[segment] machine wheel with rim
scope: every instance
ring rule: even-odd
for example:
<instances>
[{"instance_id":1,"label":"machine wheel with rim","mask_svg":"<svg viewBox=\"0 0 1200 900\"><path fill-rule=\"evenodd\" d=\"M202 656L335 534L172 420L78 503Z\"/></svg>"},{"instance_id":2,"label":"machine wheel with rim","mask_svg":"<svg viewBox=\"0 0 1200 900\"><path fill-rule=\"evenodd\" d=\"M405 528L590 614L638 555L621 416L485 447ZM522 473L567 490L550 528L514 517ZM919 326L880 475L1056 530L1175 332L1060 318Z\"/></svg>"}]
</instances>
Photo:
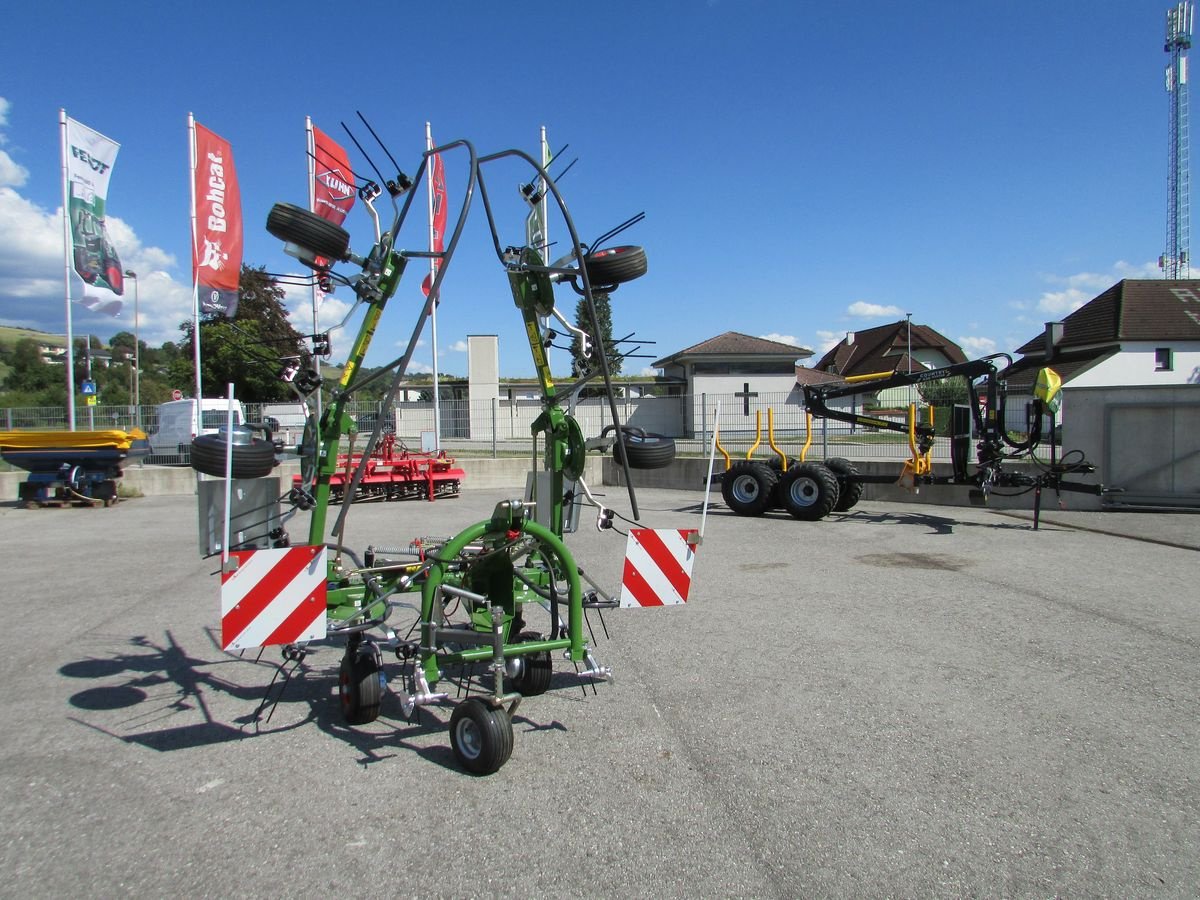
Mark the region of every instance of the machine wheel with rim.
<instances>
[{"instance_id":1,"label":"machine wheel with rim","mask_svg":"<svg viewBox=\"0 0 1200 900\"><path fill-rule=\"evenodd\" d=\"M613 445L613 457L618 463L622 461L622 456L627 455L630 467L636 469L655 469L667 466L675 459L676 447L674 439L656 434L648 433L639 428L623 427L620 432L620 439Z\"/></svg>"},{"instance_id":2,"label":"machine wheel with rim","mask_svg":"<svg viewBox=\"0 0 1200 900\"><path fill-rule=\"evenodd\" d=\"M781 478L779 488L779 497L784 507L794 518L811 521L822 519L833 509L838 499L838 480L830 469L820 463L805 463L789 469Z\"/></svg>"},{"instance_id":3,"label":"machine wheel with rim","mask_svg":"<svg viewBox=\"0 0 1200 900\"><path fill-rule=\"evenodd\" d=\"M269 213L266 226L269 233L287 243L294 244L320 257L333 261L341 261L347 258L350 238L348 232L339 226L301 207L287 203L276 203Z\"/></svg>"},{"instance_id":4,"label":"machine wheel with rim","mask_svg":"<svg viewBox=\"0 0 1200 900\"><path fill-rule=\"evenodd\" d=\"M232 478L258 478L269 475L275 464L275 448L272 442L254 437L247 443L233 443ZM194 470L217 477L224 477L226 461L226 442L222 435L211 434L197 436L191 443L190 454L191 465Z\"/></svg>"},{"instance_id":5,"label":"machine wheel with rim","mask_svg":"<svg viewBox=\"0 0 1200 900\"><path fill-rule=\"evenodd\" d=\"M646 273L648 269L647 261L644 249L638 246L625 245L595 251L583 256L583 265L593 288L621 284L635 279Z\"/></svg>"},{"instance_id":6,"label":"machine wheel with rim","mask_svg":"<svg viewBox=\"0 0 1200 900\"><path fill-rule=\"evenodd\" d=\"M738 515L747 516L759 516L771 505L773 491L780 478L779 474L764 463L745 460L736 462L722 475L721 486L722 497L727 506Z\"/></svg>"},{"instance_id":7,"label":"machine wheel with rim","mask_svg":"<svg viewBox=\"0 0 1200 900\"><path fill-rule=\"evenodd\" d=\"M844 512L853 508L860 501L864 488L863 482L851 480L848 476L854 476L858 474L857 467L845 458L830 458L825 461L825 466L831 470L837 479L839 488L838 499L834 506L833 511Z\"/></svg>"},{"instance_id":8,"label":"machine wheel with rim","mask_svg":"<svg viewBox=\"0 0 1200 900\"><path fill-rule=\"evenodd\" d=\"M553 672L552 656L549 650L523 655L515 658L520 664L518 674L512 677L511 682L512 689L526 697L536 696L544 693L549 689ZM541 634L534 632L522 632L518 639L522 641L535 641L543 639Z\"/></svg>"},{"instance_id":9,"label":"machine wheel with rim","mask_svg":"<svg viewBox=\"0 0 1200 900\"><path fill-rule=\"evenodd\" d=\"M379 661L374 652L360 652L354 647L349 647L342 659L339 676L339 694L343 718L349 725L361 725L374 721L379 715L382 690L381 670Z\"/></svg>"},{"instance_id":10,"label":"machine wheel with rim","mask_svg":"<svg viewBox=\"0 0 1200 900\"><path fill-rule=\"evenodd\" d=\"M513 747L513 732L510 718L503 708L492 707L479 698L470 698L459 704L455 709L450 721L450 737L452 750L459 763L471 774L486 775L498 771L510 757Z\"/></svg>"}]
</instances>

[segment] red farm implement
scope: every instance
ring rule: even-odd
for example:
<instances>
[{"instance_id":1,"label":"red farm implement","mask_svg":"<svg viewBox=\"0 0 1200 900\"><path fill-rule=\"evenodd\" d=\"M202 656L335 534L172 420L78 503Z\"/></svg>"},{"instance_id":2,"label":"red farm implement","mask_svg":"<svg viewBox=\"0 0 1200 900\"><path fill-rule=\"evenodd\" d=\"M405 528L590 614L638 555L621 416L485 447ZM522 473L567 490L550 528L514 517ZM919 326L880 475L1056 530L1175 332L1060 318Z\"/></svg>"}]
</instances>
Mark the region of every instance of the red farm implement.
<instances>
[{"instance_id":1,"label":"red farm implement","mask_svg":"<svg viewBox=\"0 0 1200 900\"><path fill-rule=\"evenodd\" d=\"M377 500L426 499L432 501L439 497L455 496L459 493L465 474L445 452L432 453L409 450L391 434L385 434L369 458L355 494L355 501ZM338 456L338 468L330 477L330 502L341 502L355 470L361 463L364 456L352 452ZM302 475L295 475L293 481L298 488L303 482Z\"/></svg>"}]
</instances>

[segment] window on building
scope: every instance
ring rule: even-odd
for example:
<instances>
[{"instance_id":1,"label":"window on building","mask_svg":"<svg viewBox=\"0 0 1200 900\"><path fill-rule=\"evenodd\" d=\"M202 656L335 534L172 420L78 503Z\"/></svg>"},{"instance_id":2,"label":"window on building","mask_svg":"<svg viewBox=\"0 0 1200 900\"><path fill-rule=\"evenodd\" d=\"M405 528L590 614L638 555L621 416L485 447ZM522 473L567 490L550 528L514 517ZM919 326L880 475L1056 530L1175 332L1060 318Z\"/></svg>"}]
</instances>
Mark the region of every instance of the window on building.
<instances>
[{"instance_id":1,"label":"window on building","mask_svg":"<svg viewBox=\"0 0 1200 900\"><path fill-rule=\"evenodd\" d=\"M1172 371L1173 367L1172 352L1171 348L1157 348L1155 351L1155 371Z\"/></svg>"}]
</instances>

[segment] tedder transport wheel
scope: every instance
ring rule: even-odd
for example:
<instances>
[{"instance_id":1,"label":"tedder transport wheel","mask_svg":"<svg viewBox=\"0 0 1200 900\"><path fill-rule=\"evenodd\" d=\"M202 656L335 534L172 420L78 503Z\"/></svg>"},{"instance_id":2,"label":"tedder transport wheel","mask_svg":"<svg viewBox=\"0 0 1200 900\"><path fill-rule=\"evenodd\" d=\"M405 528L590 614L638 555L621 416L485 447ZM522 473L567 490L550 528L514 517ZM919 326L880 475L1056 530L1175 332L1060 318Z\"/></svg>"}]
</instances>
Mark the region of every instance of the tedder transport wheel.
<instances>
[{"instance_id":1,"label":"tedder transport wheel","mask_svg":"<svg viewBox=\"0 0 1200 900\"><path fill-rule=\"evenodd\" d=\"M779 475L766 464L747 460L735 462L722 476L721 487L722 496L727 506L737 514L744 516L759 516L769 508L775 486L779 480Z\"/></svg>"},{"instance_id":2,"label":"tedder transport wheel","mask_svg":"<svg viewBox=\"0 0 1200 900\"><path fill-rule=\"evenodd\" d=\"M349 243L349 234L339 226L301 207L286 203L276 203L269 213L266 226L269 233L287 243L295 244L319 257L324 257L331 261L342 261L347 258Z\"/></svg>"},{"instance_id":3,"label":"tedder transport wheel","mask_svg":"<svg viewBox=\"0 0 1200 900\"><path fill-rule=\"evenodd\" d=\"M864 488L863 483L847 477L858 475L858 470L849 460L842 458L830 458L825 461L825 466L833 472L838 482L838 499L833 508L836 512L844 512L853 508L860 501Z\"/></svg>"},{"instance_id":4,"label":"tedder transport wheel","mask_svg":"<svg viewBox=\"0 0 1200 900\"><path fill-rule=\"evenodd\" d=\"M820 463L803 463L788 470L780 479L779 496L783 505L794 518L813 521L823 518L832 510L838 499L838 482L832 471Z\"/></svg>"},{"instance_id":5,"label":"tedder transport wheel","mask_svg":"<svg viewBox=\"0 0 1200 900\"><path fill-rule=\"evenodd\" d=\"M513 732L510 718L504 709L492 707L479 698L470 698L459 704L453 712L450 723L450 734L452 751L459 762L468 772L477 775L491 774L499 770L510 757L513 747Z\"/></svg>"},{"instance_id":6,"label":"tedder transport wheel","mask_svg":"<svg viewBox=\"0 0 1200 900\"><path fill-rule=\"evenodd\" d=\"M592 287L615 285L634 280L647 272L648 268L645 252L642 247L625 245L596 251L583 256L583 264Z\"/></svg>"},{"instance_id":7,"label":"tedder transport wheel","mask_svg":"<svg viewBox=\"0 0 1200 900\"><path fill-rule=\"evenodd\" d=\"M520 664L518 673L512 678L512 689L527 697L541 695L549 689L553 672L552 659L550 651L542 651L537 653L520 655L514 659ZM535 632L525 632L520 635L521 641L534 641L542 639L542 635Z\"/></svg>"},{"instance_id":8,"label":"tedder transport wheel","mask_svg":"<svg viewBox=\"0 0 1200 900\"><path fill-rule=\"evenodd\" d=\"M667 466L674 460L676 453L675 441L671 438L644 432L641 428L622 427L619 440L613 445L613 457L619 464L623 454L627 454L630 467L636 469L655 469Z\"/></svg>"},{"instance_id":9,"label":"tedder transport wheel","mask_svg":"<svg viewBox=\"0 0 1200 900\"><path fill-rule=\"evenodd\" d=\"M257 478L269 475L275 464L275 449L272 442L253 437L248 444L233 443L232 478ZM226 442L222 436L215 434L197 436L192 440L190 457L192 468L205 474L223 478L225 474L226 454Z\"/></svg>"},{"instance_id":10,"label":"tedder transport wheel","mask_svg":"<svg viewBox=\"0 0 1200 900\"><path fill-rule=\"evenodd\" d=\"M374 653L360 653L356 648L350 647L342 659L339 678L339 692L343 717L349 725L361 725L374 721L379 715L382 684L380 665Z\"/></svg>"}]
</instances>

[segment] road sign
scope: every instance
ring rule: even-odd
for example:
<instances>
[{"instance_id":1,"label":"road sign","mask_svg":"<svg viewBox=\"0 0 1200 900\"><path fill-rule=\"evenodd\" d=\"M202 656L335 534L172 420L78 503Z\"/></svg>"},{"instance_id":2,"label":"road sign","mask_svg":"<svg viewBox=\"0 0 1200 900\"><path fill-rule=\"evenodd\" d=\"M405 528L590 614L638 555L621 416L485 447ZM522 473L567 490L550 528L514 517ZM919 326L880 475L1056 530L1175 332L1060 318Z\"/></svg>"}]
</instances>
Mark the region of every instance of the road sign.
<instances>
[{"instance_id":1,"label":"road sign","mask_svg":"<svg viewBox=\"0 0 1200 900\"><path fill-rule=\"evenodd\" d=\"M88 407L96 406L98 401L98 397L94 394L90 394L86 396L86 403Z\"/></svg>"},{"instance_id":2,"label":"road sign","mask_svg":"<svg viewBox=\"0 0 1200 900\"><path fill-rule=\"evenodd\" d=\"M88 396L95 395L97 392L97 386L95 381L89 379L82 381L81 390L83 395Z\"/></svg>"},{"instance_id":3,"label":"road sign","mask_svg":"<svg viewBox=\"0 0 1200 900\"><path fill-rule=\"evenodd\" d=\"M179 400L183 399L183 392L179 389L174 389L171 394L172 400Z\"/></svg>"}]
</instances>

